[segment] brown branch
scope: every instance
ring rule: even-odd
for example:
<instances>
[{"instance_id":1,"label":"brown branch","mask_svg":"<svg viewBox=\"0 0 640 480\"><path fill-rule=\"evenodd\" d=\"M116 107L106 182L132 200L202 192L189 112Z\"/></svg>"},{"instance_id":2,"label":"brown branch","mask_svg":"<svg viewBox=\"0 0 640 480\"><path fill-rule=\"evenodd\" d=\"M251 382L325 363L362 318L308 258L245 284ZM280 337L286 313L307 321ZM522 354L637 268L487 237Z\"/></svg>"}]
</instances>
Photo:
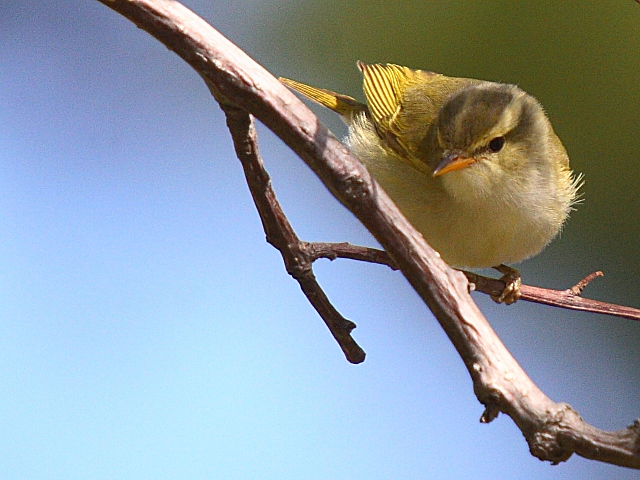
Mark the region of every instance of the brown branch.
<instances>
[{"instance_id":1,"label":"brown branch","mask_svg":"<svg viewBox=\"0 0 640 480\"><path fill-rule=\"evenodd\" d=\"M543 304L560 308L603 314L623 318L640 321L640 309L584 298L580 296L585 287L595 278L605 276L600 270L592 273L567 290L555 290L522 284L520 300ZM392 259L385 251L373 248L356 246L345 243L331 244L321 243L319 248L325 253L316 258L330 258L328 259L345 258L385 265L393 269L397 269ZM505 287L505 281L484 276L472 272L462 271L474 290L492 296L499 296Z\"/></svg>"},{"instance_id":2,"label":"brown branch","mask_svg":"<svg viewBox=\"0 0 640 480\"><path fill-rule=\"evenodd\" d=\"M222 105L226 115L228 127L232 135L236 153L242 164L247 182L257 209L259 213L268 242L281 252L288 274L297 280L304 294L323 320L340 346L349 362L356 364L365 360L365 353L349 334L357 325L342 316L331 303L317 281L312 269L313 260L317 257L309 243L300 241L285 215L277 199L259 152L256 132L253 119L247 112L231 105Z\"/></svg>"},{"instance_id":3,"label":"brown branch","mask_svg":"<svg viewBox=\"0 0 640 480\"><path fill-rule=\"evenodd\" d=\"M310 252L313 256L314 260L322 258L326 258L332 260L339 258L349 259L385 265L394 270L399 270L392 259L385 251L373 248L353 245L346 242L338 243L313 242L307 244Z\"/></svg>"},{"instance_id":4,"label":"brown branch","mask_svg":"<svg viewBox=\"0 0 640 480\"><path fill-rule=\"evenodd\" d=\"M567 460L572 454L628 467L640 468L640 422L617 432L605 432L589 425L568 405L551 401L526 374L499 339L468 294L468 282L464 275L446 265L402 215L388 197L372 179L364 167L317 119L308 108L266 71L199 17L175 1L167 0L99 0L125 16L177 53L198 72L221 103L238 105L256 117L275 133L302 158L330 190L374 235L433 313L463 360L473 382L474 392L486 409L481 420L489 422L501 411L510 416L525 436L532 454L541 459L557 463Z\"/></svg>"},{"instance_id":5,"label":"brown branch","mask_svg":"<svg viewBox=\"0 0 640 480\"><path fill-rule=\"evenodd\" d=\"M633 320L640 321L640 310L635 308L581 297L580 294L589 282L598 276L603 276L602 272L594 272L574 286L564 291L549 289L527 285L521 285L521 300L567 309L597 313ZM502 292L504 288L504 281L483 276L470 272L464 272L468 279L474 286L476 291L492 295Z\"/></svg>"},{"instance_id":6,"label":"brown branch","mask_svg":"<svg viewBox=\"0 0 640 480\"><path fill-rule=\"evenodd\" d=\"M601 271L597 271L588 275L577 283L577 284L568 289L572 294L576 296L580 296L588 284L593 280L598 277L603 277L604 273Z\"/></svg>"}]
</instances>

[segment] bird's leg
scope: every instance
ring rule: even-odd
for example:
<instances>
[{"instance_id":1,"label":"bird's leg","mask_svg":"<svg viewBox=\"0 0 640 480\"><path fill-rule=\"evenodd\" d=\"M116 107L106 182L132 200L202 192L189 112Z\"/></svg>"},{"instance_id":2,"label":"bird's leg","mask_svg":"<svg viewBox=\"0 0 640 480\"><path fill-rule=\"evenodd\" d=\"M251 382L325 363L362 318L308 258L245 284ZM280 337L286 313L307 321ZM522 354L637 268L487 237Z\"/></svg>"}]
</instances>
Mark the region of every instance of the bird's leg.
<instances>
[{"instance_id":1,"label":"bird's leg","mask_svg":"<svg viewBox=\"0 0 640 480\"><path fill-rule=\"evenodd\" d=\"M521 294L520 288L521 286L521 273L516 269L502 264L493 268L504 275L499 279L505 282L505 288L502 293L498 296L491 295L491 298L498 303L504 302L507 305L514 303L520 298Z\"/></svg>"}]
</instances>

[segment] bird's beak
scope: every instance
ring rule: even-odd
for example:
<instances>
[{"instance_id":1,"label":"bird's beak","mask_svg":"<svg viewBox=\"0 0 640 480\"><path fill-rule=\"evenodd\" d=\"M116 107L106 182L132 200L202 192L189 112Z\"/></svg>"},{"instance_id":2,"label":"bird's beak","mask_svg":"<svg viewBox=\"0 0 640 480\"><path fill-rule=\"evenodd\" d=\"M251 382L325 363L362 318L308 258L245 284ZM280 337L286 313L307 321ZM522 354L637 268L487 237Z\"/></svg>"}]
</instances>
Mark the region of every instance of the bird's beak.
<instances>
[{"instance_id":1,"label":"bird's beak","mask_svg":"<svg viewBox=\"0 0 640 480\"><path fill-rule=\"evenodd\" d=\"M469 166L477 161L474 157L466 157L458 153L450 153L445 155L440 163L436 168L433 173L434 177L442 175L455 170L460 170Z\"/></svg>"}]
</instances>

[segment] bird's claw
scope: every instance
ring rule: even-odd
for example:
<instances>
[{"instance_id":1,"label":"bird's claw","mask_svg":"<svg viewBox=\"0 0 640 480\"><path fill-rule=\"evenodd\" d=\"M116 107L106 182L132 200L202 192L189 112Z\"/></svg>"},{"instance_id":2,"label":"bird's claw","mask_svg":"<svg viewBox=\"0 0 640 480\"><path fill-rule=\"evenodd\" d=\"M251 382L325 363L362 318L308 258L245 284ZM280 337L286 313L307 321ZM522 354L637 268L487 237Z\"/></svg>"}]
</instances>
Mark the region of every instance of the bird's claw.
<instances>
[{"instance_id":1,"label":"bird's claw","mask_svg":"<svg viewBox=\"0 0 640 480\"><path fill-rule=\"evenodd\" d=\"M516 269L505 265L501 265L494 268L504 275L499 279L505 283L505 287L500 295L491 295L491 298L498 303L504 303L508 305L515 303L521 296L521 285L522 285L520 272Z\"/></svg>"}]
</instances>

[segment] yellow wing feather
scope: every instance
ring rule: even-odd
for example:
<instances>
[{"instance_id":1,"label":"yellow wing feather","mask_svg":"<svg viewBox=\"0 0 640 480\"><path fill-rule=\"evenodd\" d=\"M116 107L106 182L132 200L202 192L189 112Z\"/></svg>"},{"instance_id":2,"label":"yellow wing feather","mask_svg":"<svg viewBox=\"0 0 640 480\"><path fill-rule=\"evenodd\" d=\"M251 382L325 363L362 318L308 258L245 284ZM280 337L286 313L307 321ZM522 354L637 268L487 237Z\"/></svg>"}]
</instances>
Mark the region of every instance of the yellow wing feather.
<instances>
[{"instance_id":1,"label":"yellow wing feather","mask_svg":"<svg viewBox=\"0 0 640 480\"><path fill-rule=\"evenodd\" d=\"M409 82L412 71L406 67L390 64L378 64L368 65L358 60L358 66L364 76L363 88L372 117L377 124L388 123L397 114L401 107L403 99L404 92Z\"/></svg>"},{"instance_id":2,"label":"yellow wing feather","mask_svg":"<svg viewBox=\"0 0 640 480\"><path fill-rule=\"evenodd\" d=\"M280 77L279 80L284 84L303 95L316 102L336 112L342 116L347 120L351 120L356 114L366 111L366 106L349 96L337 93L330 90L313 87L287 78Z\"/></svg>"},{"instance_id":3,"label":"yellow wing feather","mask_svg":"<svg viewBox=\"0 0 640 480\"><path fill-rule=\"evenodd\" d=\"M393 64L366 64L358 60L358 67L363 75L363 88L366 100L366 105L357 101L352 97L324 89L313 87L290 79L280 78L282 83L312 100L338 113L350 124L356 115L363 113L367 115L381 141L381 146L395 152L404 162L421 171L431 171L432 166L426 165L432 146L424 141L436 117L439 108L449 94L474 80L452 78L431 72L416 70Z\"/></svg>"}]
</instances>

